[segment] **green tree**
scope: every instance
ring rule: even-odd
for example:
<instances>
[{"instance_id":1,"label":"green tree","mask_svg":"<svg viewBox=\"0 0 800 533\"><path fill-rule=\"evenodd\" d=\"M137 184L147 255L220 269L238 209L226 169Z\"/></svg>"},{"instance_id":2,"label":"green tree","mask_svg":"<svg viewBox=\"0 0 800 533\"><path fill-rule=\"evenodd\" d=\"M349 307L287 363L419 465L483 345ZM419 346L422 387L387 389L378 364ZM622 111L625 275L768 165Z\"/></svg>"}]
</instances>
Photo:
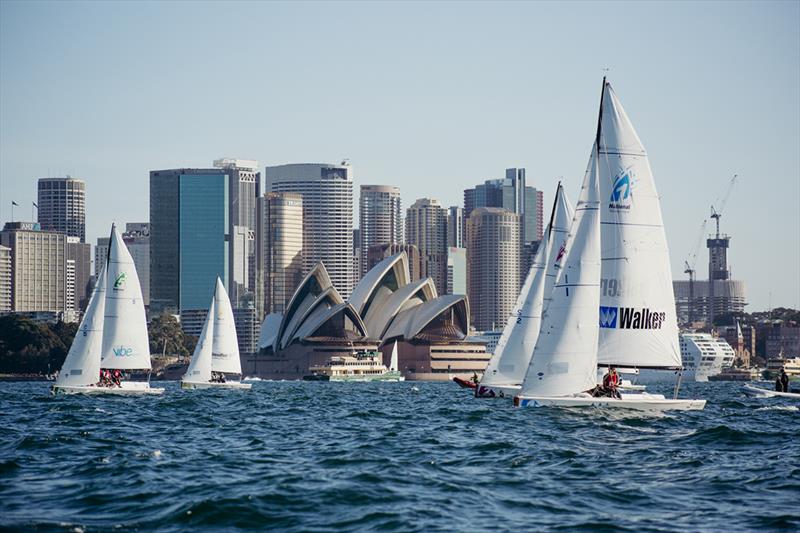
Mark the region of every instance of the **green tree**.
<instances>
[{"instance_id":1,"label":"green tree","mask_svg":"<svg viewBox=\"0 0 800 533\"><path fill-rule=\"evenodd\" d=\"M187 348L185 336L178 321L175 316L168 313L163 313L151 321L148 327L150 343L150 351L154 354L161 354L164 350L168 354L172 355L187 356L191 353Z\"/></svg>"},{"instance_id":2,"label":"green tree","mask_svg":"<svg viewBox=\"0 0 800 533\"><path fill-rule=\"evenodd\" d=\"M53 371L61 367L74 337L78 325L59 322L53 325L36 322L26 317L15 314L11 314L0 317L0 372L9 373L44 373Z\"/></svg>"}]
</instances>

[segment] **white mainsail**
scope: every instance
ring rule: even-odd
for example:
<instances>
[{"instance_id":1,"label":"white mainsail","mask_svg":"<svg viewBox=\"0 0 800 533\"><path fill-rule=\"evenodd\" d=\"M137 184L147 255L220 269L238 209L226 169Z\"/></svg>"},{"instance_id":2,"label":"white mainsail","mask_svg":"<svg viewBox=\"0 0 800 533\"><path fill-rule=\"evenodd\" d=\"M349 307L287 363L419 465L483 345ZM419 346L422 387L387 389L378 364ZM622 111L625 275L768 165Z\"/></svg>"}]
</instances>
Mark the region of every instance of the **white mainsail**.
<instances>
[{"instance_id":1,"label":"white mainsail","mask_svg":"<svg viewBox=\"0 0 800 533\"><path fill-rule=\"evenodd\" d=\"M390 364L389 371L398 371L399 367L398 358L398 344L395 340L393 347L390 360Z\"/></svg>"},{"instance_id":2,"label":"white mainsail","mask_svg":"<svg viewBox=\"0 0 800 533\"><path fill-rule=\"evenodd\" d=\"M151 369L151 364L147 325L140 283L132 258L118 230L112 226L109 248L105 302L101 368L111 369Z\"/></svg>"},{"instance_id":3,"label":"white mainsail","mask_svg":"<svg viewBox=\"0 0 800 533\"><path fill-rule=\"evenodd\" d=\"M99 379L103 331L106 284L106 269L103 265L88 304L86 311L77 331L72 344L56 380L56 386L87 386L97 383Z\"/></svg>"},{"instance_id":4,"label":"white mainsail","mask_svg":"<svg viewBox=\"0 0 800 533\"><path fill-rule=\"evenodd\" d=\"M221 280L217 278L214 298L215 308L214 317L212 357L212 371L236 374L242 374L238 341L232 308L228 295Z\"/></svg>"},{"instance_id":5,"label":"white mainsail","mask_svg":"<svg viewBox=\"0 0 800 533\"><path fill-rule=\"evenodd\" d=\"M188 368L182 380L186 382L207 383L211 381L212 373L212 352L214 340L215 318L216 312L215 298L212 301Z\"/></svg>"},{"instance_id":6,"label":"white mainsail","mask_svg":"<svg viewBox=\"0 0 800 533\"><path fill-rule=\"evenodd\" d=\"M668 249L659 200L647 154L630 121L609 83L604 80L598 132L598 162L602 252L601 297L599 310L600 326L598 361L600 365L613 365L644 368L681 368L681 361L676 313Z\"/></svg>"},{"instance_id":7,"label":"white mainsail","mask_svg":"<svg viewBox=\"0 0 800 533\"><path fill-rule=\"evenodd\" d=\"M560 278L554 288L549 306L543 316L540 334L522 388L521 395L558 397L567 396L592 389L596 383L597 352L598 332L597 309L599 304L600 254L600 226L597 175L597 165L584 181L572 226L571 248L567 253Z\"/></svg>"}]
</instances>

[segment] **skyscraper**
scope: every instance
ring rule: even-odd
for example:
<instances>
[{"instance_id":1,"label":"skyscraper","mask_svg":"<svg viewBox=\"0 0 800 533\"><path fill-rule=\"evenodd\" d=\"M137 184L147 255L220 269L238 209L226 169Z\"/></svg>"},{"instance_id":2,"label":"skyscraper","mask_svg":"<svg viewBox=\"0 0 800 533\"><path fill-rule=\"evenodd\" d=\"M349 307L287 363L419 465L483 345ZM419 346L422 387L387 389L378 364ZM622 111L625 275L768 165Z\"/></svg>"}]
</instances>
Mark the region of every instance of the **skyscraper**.
<instances>
[{"instance_id":1,"label":"skyscraper","mask_svg":"<svg viewBox=\"0 0 800 533\"><path fill-rule=\"evenodd\" d=\"M460 248L464 248L464 212L462 208L458 206L452 206L448 208L447 219L447 241L448 247Z\"/></svg>"},{"instance_id":2,"label":"skyscraper","mask_svg":"<svg viewBox=\"0 0 800 533\"><path fill-rule=\"evenodd\" d=\"M432 278L439 294L446 294L447 266L447 217L446 212L437 199L423 198L418 200L407 210L405 231L407 243L416 245L420 252L424 271L421 276Z\"/></svg>"},{"instance_id":3,"label":"skyscraper","mask_svg":"<svg viewBox=\"0 0 800 533\"><path fill-rule=\"evenodd\" d=\"M77 312L83 312L88 304L89 290L89 283L91 276L91 243L82 243L78 237L67 236L66 242L67 280L67 298L66 307Z\"/></svg>"},{"instance_id":4,"label":"skyscraper","mask_svg":"<svg viewBox=\"0 0 800 533\"><path fill-rule=\"evenodd\" d=\"M467 294L467 270L466 249L459 247L448 247L447 268L447 294Z\"/></svg>"},{"instance_id":5,"label":"skyscraper","mask_svg":"<svg viewBox=\"0 0 800 533\"><path fill-rule=\"evenodd\" d=\"M63 178L40 178L38 182L38 221L43 231L53 231L80 238L80 242L85 242L85 181L67 176Z\"/></svg>"},{"instance_id":6,"label":"skyscraper","mask_svg":"<svg viewBox=\"0 0 800 533\"><path fill-rule=\"evenodd\" d=\"M266 180L265 189L270 192L292 192L300 194L303 200L303 248L304 274L310 271L316 263L323 262L334 285L343 297L347 297L352 290L354 278L353 267L353 189L352 168L346 162L340 165L328 164L291 164L267 167L265 174Z\"/></svg>"},{"instance_id":7,"label":"skyscraper","mask_svg":"<svg viewBox=\"0 0 800 533\"><path fill-rule=\"evenodd\" d=\"M11 311L12 307L11 292L12 283L11 248L0 245L0 312Z\"/></svg>"},{"instance_id":8,"label":"skyscraper","mask_svg":"<svg viewBox=\"0 0 800 533\"><path fill-rule=\"evenodd\" d=\"M503 327L511 313L521 286L520 267L520 215L501 208L477 208L471 213L467 227L468 240L467 253L467 267L468 291L472 320L475 328L482 330L498 329Z\"/></svg>"},{"instance_id":9,"label":"skyscraper","mask_svg":"<svg viewBox=\"0 0 800 533\"><path fill-rule=\"evenodd\" d=\"M400 191L398 187L382 185L361 185L360 189L359 212L359 230L360 238L359 247L361 251L359 279L366 274L368 250L372 245L383 244L397 244L403 242L403 228Z\"/></svg>"},{"instance_id":10,"label":"skyscraper","mask_svg":"<svg viewBox=\"0 0 800 533\"><path fill-rule=\"evenodd\" d=\"M257 241L256 245L257 301L256 307L259 320L266 314L275 313L283 313L286 305L303 277L303 204L302 195L295 193L267 193L258 199L257 210Z\"/></svg>"}]
</instances>

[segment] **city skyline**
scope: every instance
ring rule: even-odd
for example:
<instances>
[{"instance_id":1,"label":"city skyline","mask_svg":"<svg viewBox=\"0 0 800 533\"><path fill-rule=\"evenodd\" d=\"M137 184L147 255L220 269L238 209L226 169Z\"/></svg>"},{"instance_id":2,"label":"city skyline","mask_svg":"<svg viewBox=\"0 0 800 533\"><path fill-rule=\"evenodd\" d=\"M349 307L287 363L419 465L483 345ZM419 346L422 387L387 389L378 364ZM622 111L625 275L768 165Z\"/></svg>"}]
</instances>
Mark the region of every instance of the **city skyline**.
<instances>
[{"instance_id":1,"label":"city skyline","mask_svg":"<svg viewBox=\"0 0 800 533\"><path fill-rule=\"evenodd\" d=\"M795 238L763 239L765 226L794 235L800 228L796 204L800 196L800 42L795 28L800 10L794 3L655 5L614 10L580 4L582 12L554 4L469 4L450 10L445 3L426 6L326 4L199 4L189 13L171 5L18 3L4 2L0 24L0 220L10 221L10 201L19 203L14 219L28 220L38 178L69 175L87 181L86 243L106 235L109 224L148 220L148 171L161 168L208 168L216 157L258 158L261 169L285 163L353 161L354 189L365 183L399 186L404 207L423 197L437 198L443 206L462 206L462 190L502 176L505 168L527 168L528 182L550 197L560 176L573 203L587 162L603 67L623 98L650 155L663 206L674 280L684 279L682 263L690 254L710 207L723 193L732 173L741 175L723 215L721 229L732 236L730 259L734 277L748 282L749 311L778 306L800 307L800 246ZM204 73L249 67L254 81L230 87L226 98L194 81L190 91L174 91L168 86ZM243 31L214 50L187 33L187 28L213 28L221 13ZM277 45L300 25L311 27L309 41L284 50ZM609 24L624 26L630 37L610 44L603 37ZM316 84L319 73L335 74L334 63L346 71L344 83ZM312 34L332 23L341 26L340 38L332 43ZM157 45L138 41L143 30L173 33ZM557 59L540 53L559 40L559 29L568 29ZM436 38L439 24L449 27L449 43ZM56 58L48 52L56 42L65 44ZM413 26L418 43L401 38ZM651 16L661 19L659 28L645 27ZM363 50L363 40L375 38L373 50ZM86 30L78 37L68 29L78 24ZM313 124L337 123L337 132ZM174 26L179 16L189 16L186 25ZM668 38L681 27L681 41ZM706 263L705 249L700 251L699 266Z\"/></svg>"}]
</instances>

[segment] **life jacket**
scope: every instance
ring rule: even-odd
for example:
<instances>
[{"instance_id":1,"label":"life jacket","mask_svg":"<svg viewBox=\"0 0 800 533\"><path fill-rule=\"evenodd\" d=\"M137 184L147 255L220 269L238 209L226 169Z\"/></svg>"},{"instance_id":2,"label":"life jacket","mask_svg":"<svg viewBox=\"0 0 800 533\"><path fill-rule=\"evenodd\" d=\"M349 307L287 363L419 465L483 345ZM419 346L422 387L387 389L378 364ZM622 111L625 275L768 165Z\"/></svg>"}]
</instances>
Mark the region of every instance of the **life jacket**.
<instances>
[{"instance_id":1,"label":"life jacket","mask_svg":"<svg viewBox=\"0 0 800 533\"><path fill-rule=\"evenodd\" d=\"M603 386L607 388L612 387L617 387L619 383L619 378L618 374L614 374L608 373L604 378L603 382Z\"/></svg>"}]
</instances>

